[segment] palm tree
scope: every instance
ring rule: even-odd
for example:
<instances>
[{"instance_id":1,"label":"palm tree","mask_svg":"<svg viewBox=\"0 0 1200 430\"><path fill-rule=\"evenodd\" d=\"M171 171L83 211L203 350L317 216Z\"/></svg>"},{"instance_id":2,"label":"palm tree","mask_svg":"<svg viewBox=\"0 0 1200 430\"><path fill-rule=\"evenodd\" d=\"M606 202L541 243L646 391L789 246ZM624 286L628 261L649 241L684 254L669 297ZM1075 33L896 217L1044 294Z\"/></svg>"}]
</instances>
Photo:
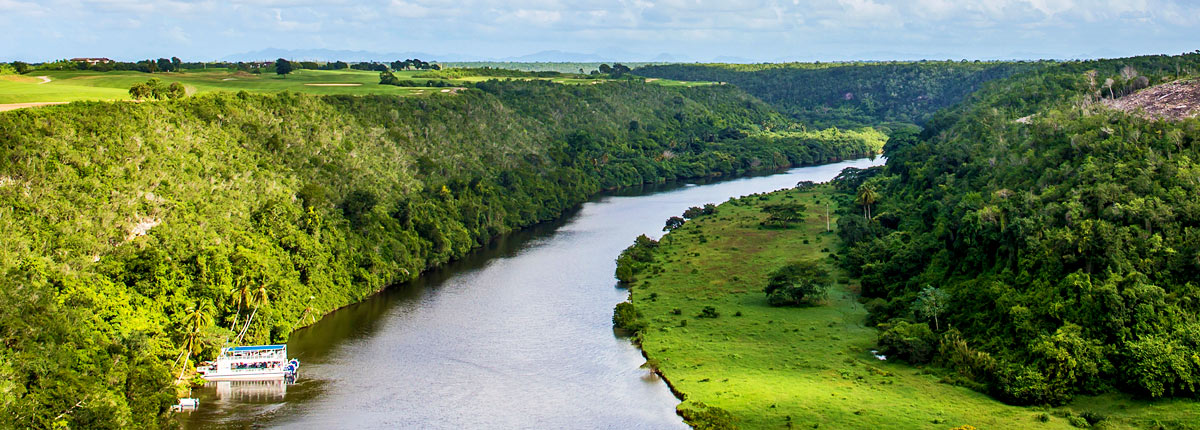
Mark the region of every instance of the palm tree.
<instances>
[{"instance_id":1,"label":"palm tree","mask_svg":"<svg viewBox=\"0 0 1200 430\"><path fill-rule=\"evenodd\" d=\"M878 201L878 195L873 186L868 184L864 184L859 187L857 195L857 200L860 205L864 206L864 212L865 216L868 221L871 219L871 206Z\"/></svg>"},{"instance_id":2,"label":"palm tree","mask_svg":"<svg viewBox=\"0 0 1200 430\"><path fill-rule=\"evenodd\" d=\"M184 349L181 355L183 358L182 367L178 379L182 379L183 374L186 370L190 355L198 350L200 333L213 322L213 318L211 314L212 306L210 302L201 302L186 315L183 321L184 328L186 332L185 336Z\"/></svg>"},{"instance_id":3,"label":"palm tree","mask_svg":"<svg viewBox=\"0 0 1200 430\"><path fill-rule=\"evenodd\" d=\"M248 329L260 307L269 304L269 296L265 284L260 284L260 286L252 292L248 299L247 305L254 305L254 310L248 319L245 326L239 334L235 343L239 343Z\"/></svg>"},{"instance_id":4,"label":"palm tree","mask_svg":"<svg viewBox=\"0 0 1200 430\"><path fill-rule=\"evenodd\" d=\"M245 282L241 279L238 279L233 292L233 300L237 310L236 311L235 316L230 328L231 331L236 330L237 322L243 307L248 305L248 302L253 290L250 286L249 282Z\"/></svg>"}]
</instances>

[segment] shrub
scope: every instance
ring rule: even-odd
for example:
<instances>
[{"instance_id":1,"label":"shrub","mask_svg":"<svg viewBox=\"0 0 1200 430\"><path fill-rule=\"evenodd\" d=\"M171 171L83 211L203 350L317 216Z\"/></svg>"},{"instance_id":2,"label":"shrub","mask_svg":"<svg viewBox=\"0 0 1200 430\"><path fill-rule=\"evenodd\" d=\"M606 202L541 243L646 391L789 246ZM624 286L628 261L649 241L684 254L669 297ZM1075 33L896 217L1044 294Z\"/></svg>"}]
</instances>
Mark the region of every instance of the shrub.
<instances>
[{"instance_id":1,"label":"shrub","mask_svg":"<svg viewBox=\"0 0 1200 430\"><path fill-rule=\"evenodd\" d=\"M697 402L690 405L682 404L677 407L677 412L684 420L689 425L696 430L736 430L737 428L733 415L726 411L720 408L709 406L701 402Z\"/></svg>"},{"instance_id":2,"label":"shrub","mask_svg":"<svg viewBox=\"0 0 1200 430\"><path fill-rule=\"evenodd\" d=\"M880 326L881 330L878 341L879 352L889 357L903 360L913 364L919 364L928 363L932 358L937 346L937 340L934 334L926 324L912 323L905 321L899 321L892 324L884 324Z\"/></svg>"},{"instance_id":3,"label":"shrub","mask_svg":"<svg viewBox=\"0 0 1200 430\"><path fill-rule=\"evenodd\" d=\"M699 318L719 318L720 314L715 307L711 306L705 306L698 315Z\"/></svg>"},{"instance_id":4,"label":"shrub","mask_svg":"<svg viewBox=\"0 0 1200 430\"><path fill-rule=\"evenodd\" d=\"M612 319L614 327L635 333L644 327L644 323L639 320L639 316L635 306L629 302L621 302L616 305Z\"/></svg>"}]
</instances>

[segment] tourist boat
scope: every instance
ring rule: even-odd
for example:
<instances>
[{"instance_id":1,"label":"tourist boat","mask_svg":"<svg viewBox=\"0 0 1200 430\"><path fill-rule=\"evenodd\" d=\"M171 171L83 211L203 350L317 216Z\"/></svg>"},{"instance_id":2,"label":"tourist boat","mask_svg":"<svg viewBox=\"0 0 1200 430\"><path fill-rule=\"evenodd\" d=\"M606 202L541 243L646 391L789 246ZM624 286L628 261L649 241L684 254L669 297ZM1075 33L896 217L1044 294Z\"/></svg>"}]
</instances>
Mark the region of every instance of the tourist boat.
<instances>
[{"instance_id":1,"label":"tourist boat","mask_svg":"<svg viewBox=\"0 0 1200 430\"><path fill-rule=\"evenodd\" d=\"M201 366L196 370L208 381L261 380L295 378L299 367L299 360L287 358L286 345L258 345L256 346L243 346L223 348L214 363Z\"/></svg>"}]
</instances>

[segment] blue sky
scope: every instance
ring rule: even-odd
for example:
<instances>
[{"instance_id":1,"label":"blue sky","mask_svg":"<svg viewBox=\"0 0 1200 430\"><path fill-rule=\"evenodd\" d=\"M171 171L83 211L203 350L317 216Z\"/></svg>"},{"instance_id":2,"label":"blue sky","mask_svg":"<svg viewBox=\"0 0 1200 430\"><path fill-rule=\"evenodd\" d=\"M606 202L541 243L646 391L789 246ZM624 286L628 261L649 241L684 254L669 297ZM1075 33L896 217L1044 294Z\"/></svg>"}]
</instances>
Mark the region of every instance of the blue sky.
<instances>
[{"instance_id":1,"label":"blue sky","mask_svg":"<svg viewBox=\"0 0 1200 430\"><path fill-rule=\"evenodd\" d=\"M1200 0L762 0L728 1L690 0L574 1L570 0L456 1L404 0L170 0L0 0L0 26L8 31L0 41L0 60L42 60L81 56L105 56L123 60L174 55L189 60L207 60L265 48L362 50L377 52L428 52L443 56L487 59L518 56L548 50L597 54L629 60L645 60L665 54L678 61L729 59L760 61L947 58L956 59L1109 57L1156 53L1177 53L1200 49Z\"/></svg>"}]
</instances>

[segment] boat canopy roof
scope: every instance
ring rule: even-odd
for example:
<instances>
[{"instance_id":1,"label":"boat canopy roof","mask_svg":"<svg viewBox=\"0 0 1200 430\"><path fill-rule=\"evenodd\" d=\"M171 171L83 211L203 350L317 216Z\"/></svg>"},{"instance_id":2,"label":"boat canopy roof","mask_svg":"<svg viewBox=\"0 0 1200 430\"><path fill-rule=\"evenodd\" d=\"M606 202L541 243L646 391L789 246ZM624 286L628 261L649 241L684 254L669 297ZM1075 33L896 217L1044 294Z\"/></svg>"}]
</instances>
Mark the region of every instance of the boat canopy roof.
<instances>
[{"instance_id":1,"label":"boat canopy roof","mask_svg":"<svg viewBox=\"0 0 1200 430\"><path fill-rule=\"evenodd\" d=\"M278 350L285 349L287 345L280 344L276 345L266 345L244 346L233 347L226 349L226 351L233 352L265 351L266 350Z\"/></svg>"}]
</instances>

